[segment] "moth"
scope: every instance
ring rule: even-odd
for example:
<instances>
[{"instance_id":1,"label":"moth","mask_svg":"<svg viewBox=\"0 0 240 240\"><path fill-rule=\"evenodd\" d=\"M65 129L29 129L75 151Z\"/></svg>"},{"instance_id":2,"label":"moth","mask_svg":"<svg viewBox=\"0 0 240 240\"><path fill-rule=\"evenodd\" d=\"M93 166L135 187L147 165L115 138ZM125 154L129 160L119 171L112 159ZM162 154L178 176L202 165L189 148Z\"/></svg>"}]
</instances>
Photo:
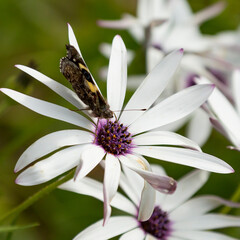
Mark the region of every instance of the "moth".
<instances>
[{"instance_id":1,"label":"moth","mask_svg":"<svg viewBox=\"0 0 240 240\"><path fill-rule=\"evenodd\" d=\"M85 110L91 110L94 117L100 118L104 118L108 119L113 117L114 113L110 109L110 107L100 92L94 81L88 68L86 64L83 59L75 48L71 45L66 45L67 53L66 57L61 58L60 63L60 71L71 84L74 90L80 99L90 108Z\"/></svg>"}]
</instances>

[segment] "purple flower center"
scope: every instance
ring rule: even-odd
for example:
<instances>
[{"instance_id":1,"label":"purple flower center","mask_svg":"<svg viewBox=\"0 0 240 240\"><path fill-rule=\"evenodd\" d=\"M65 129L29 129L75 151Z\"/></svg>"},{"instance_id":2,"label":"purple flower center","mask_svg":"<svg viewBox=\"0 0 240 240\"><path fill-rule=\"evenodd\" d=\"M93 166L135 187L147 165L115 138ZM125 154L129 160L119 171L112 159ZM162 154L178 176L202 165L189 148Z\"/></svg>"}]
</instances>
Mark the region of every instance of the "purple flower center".
<instances>
[{"instance_id":1,"label":"purple flower center","mask_svg":"<svg viewBox=\"0 0 240 240\"><path fill-rule=\"evenodd\" d=\"M125 126L117 121L106 120L100 119L97 127L95 140L95 144L96 144L102 147L105 151L114 155L122 155L126 153L129 153L132 147L133 147L132 142L132 137L130 133L128 131L128 127Z\"/></svg>"},{"instance_id":2,"label":"purple flower center","mask_svg":"<svg viewBox=\"0 0 240 240\"><path fill-rule=\"evenodd\" d=\"M169 219L168 218L168 213L163 211L157 206L156 208L155 206L152 216L147 221L141 222L140 223L141 228L147 233L148 233L160 240L166 240L167 238L170 234L171 229L170 228L171 223Z\"/></svg>"}]
</instances>

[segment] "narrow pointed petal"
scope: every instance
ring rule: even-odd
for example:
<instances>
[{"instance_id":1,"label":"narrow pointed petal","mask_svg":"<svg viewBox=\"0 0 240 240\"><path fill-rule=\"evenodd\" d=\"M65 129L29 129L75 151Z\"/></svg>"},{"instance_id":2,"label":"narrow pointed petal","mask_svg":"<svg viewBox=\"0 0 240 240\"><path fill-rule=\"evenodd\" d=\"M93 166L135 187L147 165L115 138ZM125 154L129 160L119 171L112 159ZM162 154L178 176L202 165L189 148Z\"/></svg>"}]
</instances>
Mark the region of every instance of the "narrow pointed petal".
<instances>
[{"instance_id":1,"label":"narrow pointed petal","mask_svg":"<svg viewBox=\"0 0 240 240\"><path fill-rule=\"evenodd\" d=\"M224 1L220 1L198 12L194 15L194 22L197 26L198 25L210 19L215 17L221 13L225 8L226 7L226 3Z\"/></svg>"},{"instance_id":2,"label":"narrow pointed petal","mask_svg":"<svg viewBox=\"0 0 240 240\"><path fill-rule=\"evenodd\" d=\"M210 85L206 84L207 85L197 85L183 90L179 92L164 100L146 112L139 118L130 126L130 131L136 134L156 128L170 123L178 120L185 117L191 113L199 107L205 102L212 92L214 88L214 85Z\"/></svg>"},{"instance_id":3,"label":"narrow pointed petal","mask_svg":"<svg viewBox=\"0 0 240 240\"><path fill-rule=\"evenodd\" d=\"M122 164L123 164L137 173L147 181L155 190L166 193L172 193L174 192L176 188L176 184L175 180L169 177L165 176L161 176L157 174L152 172L148 163L144 158L140 156L128 155L127 157L123 156L119 158Z\"/></svg>"},{"instance_id":4,"label":"narrow pointed petal","mask_svg":"<svg viewBox=\"0 0 240 240\"><path fill-rule=\"evenodd\" d=\"M140 240L144 240L145 238L145 234L142 229L138 228L136 228L122 235L119 239L120 240L131 240L135 239Z\"/></svg>"},{"instance_id":5,"label":"narrow pointed petal","mask_svg":"<svg viewBox=\"0 0 240 240\"><path fill-rule=\"evenodd\" d=\"M102 54L103 55L107 58L109 58L111 54L112 46L112 44L104 43L102 43L101 45L100 43L99 50ZM135 54L134 51L128 49L127 52L127 60L128 64L131 63L134 58Z\"/></svg>"},{"instance_id":6,"label":"narrow pointed petal","mask_svg":"<svg viewBox=\"0 0 240 240\"><path fill-rule=\"evenodd\" d=\"M215 232L203 231L191 231L187 230L189 231L174 231L173 234L175 236L180 237L181 240L183 239L186 240L204 240L202 239L211 240L238 240L238 239L230 237L220 233Z\"/></svg>"},{"instance_id":7,"label":"narrow pointed petal","mask_svg":"<svg viewBox=\"0 0 240 240\"><path fill-rule=\"evenodd\" d=\"M105 154L104 150L102 148L95 145L90 145L92 146L88 148L82 152L80 161L79 162L74 178L75 181L78 181L87 175L92 169L98 165L103 158Z\"/></svg>"},{"instance_id":8,"label":"narrow pointed petal","mask_svg":"<svg viewBox=\"0 0 240 240\"><path fill-rule=\"evenodd\" d=\"M75 92L74 92L68 88L54 80L39 72L34 69L30 68L26 66L20 65L16 65L17 68L23 71L28 74L42 83L47 86L59 95L65 99L77 108L80 109L86 108L85 107L86 105L79 99Z\"/></svg>"},{"instance_id":9,"label":"narrow pointed petal","mask_svg":"<svg viewBox=\"0 0 240 240\"><path fill-rule=\"evenodd\" d=\"M26 149L20 157L15 167L14 171L17 172L21 170L29 164L42 157L62 147L81 144L86 143L90 143L94 140L93 139L92 135L88 132L79 130L61 130L63 131L59 131L52 133L51 133L39 139Z\"/></svg>"},{"instance_id":10,"label":"narrow pointed petal","mask_svg":"<svg viewBox=\"0 0 240 240\"><path fill-rule=\"evenodd\" d=\"M193 116L190 121L187 128L187 137L189 138L198 144L198 145L203 146L208 139L211 133L212 128L209 119L208 115L202 109L198 109L198 110L194 112Z\"/></svg>"},{"instance_id":11,"label":"narrow pointed petal","mask_svg":"<svg viewBox=\"0 0 240 240\"><path fill-rule=\"evenodd\" d=\"M159 159L166 161L193 167L208 171L220 173L233 173L234 171L231 166L222 160L218 158L205 153L200 152L188 149L175 148L171 147L154 147L156 146L149 147L143 146L139 146L139 147L132 150L136 153L140 154L154 158Z\"/></svg>"},{"instance_id":12,"label":"narrow pointed petal","mask_svg":"<svg viewBox=\"0 0 240 240\"><path fill-rule=\"evenodd\" d=\"M174 229L179 230L205 230L218 229L228 227L240 227L240 218L238 217L225 215L217 214L208 214L201 216L196 216L198 217L193 216L187 220L184 220L179 222L175 222L174 225Z\"/></svg>"},{"instance_id":13,"label":"narrow pointed petal","mask_svg":"<svg viewBox=\"0 0 240 240\"><path fill-rule=\"evenodd\" d=\"M90 121L85 118L79 114L75 112L61 106L41 100L35 98L10 89L2 88L0 91L7 95L14 100L18 102L28 108L42 115L46 116L63 121L67 122L80 127L84 128L89 129L91 125Z\"/></svg>"},{"instance_id":14,"label":"narrow pointed petal","mask_svg":"<svg viewBox=\"0 0 240 240\"><path fill-rule=\"evenodd\" d=\"M189 139L182 136L178 134L172 132L164 131L151 131L153 132L149 132L138 135L134 137L134 144L141 146L142 145L173 145L180 146L193 149L200 151L201 151L201 148L194 142Z\"/></svg>"},{"instance_id":15,"label":"narrow pointed petal","mask_svg":"<svg viewBox=\"0 0 240 240\"><path fill-rule=\"evenodd\" d=\"M240 70L236 70L236 72L235 70L232 77L233 87L233 94L236 106L237 111L239 116L240 116Z\"/></svg>"},{"instance_id":16,"label":"narrow pointed petal","mask_svg":"<svg viewBox=\"0 0 240 240\"><path fill-rule=\"evenodd\" d=\"M38 162L32 166L31 166L25 170L17 177L16 182L17 184L25 186L30 186L40 184L48 181L77 166L78 162L79 163L82 151L88 146L86 145L79 145L71 147L62 150L56 153L45 159Z\"/></svg>"},{"instance_id":17,"label":"narrow pointed petal","mask_svg":"<svg viewBox=\"0 0 240 240\"><path fill-rule=\"evenodd\" d=\"M134 26L139 24L136 18L128 14L125 14L122 19L118 20L98 20L97 23L100 27L108 28L119 29L128 29L134 27Z\"/></svg>"},{"instance_id":18,"label":"narrow pointed petal","mask_svg":"<svg viewBox=\"0 0 240 240\"><path fill-rule=\"evenodd\" d=\"M194 170L196 171L191 172L178 181L178 186L174 194L172 195L167 196L164 203L163 204L163 209L166 211L172 211L194 195L206 182L207 181L209 176L209 172L198 170Z\"/></svg>"},{"instance_id":19,"label":"narrow pointed petal","mask_svg":"<svg viewBox=\"0 0 240 240\"><path fill-rule=\"evenodd\" d=\"M165 88L167 84L170 79L174 74L179 64L183 54L183 49L175 51L170 54L163 59L147 76L135 92L127 104L125 109L148 109L156 100ZM120 121L125 123L126 125L130 124L143 114L143 111L134 111L130 112L126 111L121 114Z\"/></svg>"},{"instance_id":20,"label":"narrow pointed petal","mask_svg":"<svg viewBox=\"0 0 240 240\"><path fill-rule=\"evenodd\" d=\"M70 24L68 24L68 32L69 44L73 46L74 46L74 47L78 52L83 59L83 57L79 47L78 43L72 28Z\"/></svg>"},{"instance_id":21,"label":"narrow pointed petal","mask_svg":"<svg viewBox=\"0 0 240 240\"><path fill-rule=\"evenodd\" d=\"M119 116L124 101L126 89L127 79L127 55L126 48L124 44L124 43L119 35L116 35L113 40L111 54L109 62L109 66L107 80L107 99L109 104L112 111L115 111L116 116Z\"/></svg>"},{"instance_id":22,"label":"narrow pointed petal","mask_svg":"<svg viewBox=\"0 0 240 240\"><path fill-rule=\"evenodd\" d=\"M120 187L136 206L139 206L140 201L141 197L141 189L143 189L144 183L144 181L142 177L132 170L124 165L122 165L123 172L120 179Z\"/></svg>"},{"instance_id":23,"label":"narrow pointed petal","mask_svg":"<svg viewBox=\"0 0 240 240\"><path fill-rule=\"evenodd\" d=\"M95 180L88 177L85 177L79 181L70 180L67 182L59 186L59 188L68 191L74 192L78 194L81 194L91 196L101 201L103 201L103 184ZM121 194L117 192L111 202L111 206L112 206L125 212L129 214L131 214L135 216L137 214L137 210L133 203L127 198Z\"/></svg>"},{"instance_id":24,"label":"narrow pointed petal","mask_svg":"<svg viewBox=\"0 0 240 240\"><path fill-rule=\"evenodd\" d=\"M216 196L206 195L208 196L203 196L192 198L170 213L170 217L175 221L181 221L182 219L186 219L192 216L195 216L202 215L222 205L224 205L232 207L240 207L240 203L236 203L229 201L226 200Z\"/></svg>"},{"instance_id":25,"label":"narrow pointed petal","mask_svg":"<svg viewBox=\"0 0 240 240\"><path fill-rule=\"evenodd\" d=\"M104 220L103 225L105 225L109 219L111 214L111 209L110 204L117 191L120 177L121 169L119 161L116 157L110 154L107 154L106 157L105 161L104 180L103 194L104 196Z\"/></svg>"},{"instance_id":26,"label":"narrow pointed petal","mask_svg":"<svg viewBox=\"0 0 240 240\"><path fill-rule=\"evenodd\" d=\"M141 221L147 221L151 216L153 212L155 204L155 198L156 192L150 184L148 184L145 180L144 185L144 187L142 191L141 200L139 208L138 220Z\"/></svg>"},{"instance_id":27,"label":"narrow pointed petal","mask_svg":"<svg viewBox=\"0 0 240 240\"><path fill-rule=\"evenodd\" d=\"M238 134L240 131L240 117L231 104L223 94L216 88L215 88L211 96L209 97L208 102L213 111L216 115L221 123L223 124L226 129L229 136L236 146L240 146L240 138ZM204 83L209 82L206 78L202 78L198 80L198 83Z\"/></svg>"},{"instance_id":28,"label":"narrow pointed petal","mask_svg":"<svg viewBox=\"0 0 240 240\"><path fill-rule=\"evenodd\" d=\"M106 240L112 238L121 234L129 231L137 227L138 227L138 223L135 218L131 217L123 216L125 217L111 217L107 225L103 227L102 224L102 220L99 221L93 224L78 234L73 240L96 240L94 239L102 240Z\"/></svg>"}]
</instances>

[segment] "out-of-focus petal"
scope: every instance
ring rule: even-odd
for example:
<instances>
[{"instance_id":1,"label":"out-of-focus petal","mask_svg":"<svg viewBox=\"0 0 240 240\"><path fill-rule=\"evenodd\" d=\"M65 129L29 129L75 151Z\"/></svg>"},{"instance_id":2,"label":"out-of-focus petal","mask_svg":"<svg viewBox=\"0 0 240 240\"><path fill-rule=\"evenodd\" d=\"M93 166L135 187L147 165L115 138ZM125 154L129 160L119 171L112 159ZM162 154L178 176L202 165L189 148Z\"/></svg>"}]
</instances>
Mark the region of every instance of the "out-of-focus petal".
<instances>
[{"instance_id":1,"label":"out-of-focus petal","mask_svg":"<svg viewBox=\"0 0 240 240\"><path fill-rule=\"evenodd\" d=\"M218 214L205 214L207 215L189 217L188 220L184 220L177 222L175 222L173 228L177 230L207 230L223 228L228 227L240 227L240 218L235 216L231 216Z\"/></svg>"},{"instance_id":2,"label":"out-of-focus petal","mask_svg":"<svg viewBox=\"0 0 240 240\"><path fill-rule=\"evenodd\" d=\"M87 147L89 146L86 145L79 145L71 147L62 150L56 153L45 159L38 162L32 166L31 166L25 170L17 177L16 182L17 184L27 186L35 185L40 184L46 182L67 171L75 167L76 167L80 160L82 151Z\"/></svg>"},{"instance_id":3,"label":"out-of-focus petal","mask_svg":"<svg viewBox=\"0 0 240 240\"><path fill-rule=\"evenodd\" d=\"M211 133L211 128L212 130L211 124L209 120L209 116L201 109L197 109L194 113L187 127L187 137L194 141L195 142L200 146L203 146L208 139Z\"/></svg>"},{"instance_id":4,"label":"out-of-focus petal","mask_svg":"<svg viewBox=\"0 0 240 240\"><path fill-rule=\"evenodd\" d=\"M110 217L111 213L111 209L110 204L113 198L116 193L118 188L121 170L120 164L118 159L114 156L110 154L107 154L106 157L105 161L104 180L103 195L104 193L104 220L103 225L105 225Z\"/></svg>"},{"instance_id":5,"label":"out-of-focus petal","mask_svg":"<svg viewBox=\"0 0 240 240\"><path fill-rule=\"evenodd\" d=\"M208 171L222 173L233 173L234 171L231 166L222 160L218 158L205 153L200 152L188 149L175 148L171 147L166 147L150 146L152 147L144 146L140 146L138 147L133 149L133 152L158 159L166 161L193 167Z\"/></svg>"},{"instance_id":6,"label":"out-of-focus petal","mask_svg":"<svg viewBox=\"0 0 240 240\"><path fill-rule=\"evenodd\" d=\"M63 131L59 131L52 133L51 133L39 139L26 149L20 157L16 165L14 170L15 172L19 171L25 167L29 164L42 157L62 147L81 144L86 143L90 143L93 139L92 135L88 132L79 130L61 130Z\"/></svg>"},{"instance_id":7,"label":"out-of-focus petal","mask_svg":"<svg viewBox=\"0 0 240 240\"><path fill-rule=\"evenodd\" d=\"M159 96L166 86L171 77L173 76L178 66L183 54L183 50L181 49L173 52L163 59L147 76L135 92L127 104L125 109L139 109L139 111L123 111L123 112L120 118L120 121L127 125L131 124L134 121L144 113L140 109L148 109Z\"/></svg>"},{"instance_id":8,"label":"out-of-focus petal","mask_svg":"<svg viewBox=\"0 0 240 240\"><path fill-rule=\"evenodd\" d=\"M235 102L237 111L239 116L240 116L240 70L236 70L236 72L235 70L232 77L233 87L233 95Z\"/></svg>"},{"instance_id":9,"label":"out-of-focus petal","mask_svg":"<svg viewBox=\"0 0 240 240\"><path fill-rule=\"evenodd\" d=\"M93 224L78 234L73 240L97 240L95 239L102 240L106 240L119 235L123 233L127 232L137 227L138 227L138 223L135 218L131 217L123 216L125 217L111 217L105 227L102 226L102 220L99 221Z\"/></svg>"},{"instance_id":10,"label":"out-of-focus petal","mask_svg":"<svg viewBox=\"0 0 240 240\"><path fill-rule=\"evenodd\" d=\"M179 237L179 240L183 240L181 239L188 240L204 240L202 239L211 240L238 240L238 239L230 237L220 233L207 231L182 231L178 230L180 231L175 231L174 230L173 235Z\"/></svg>"},{"instance_id":11,"label":"out-of-focus petal","mask_svg":"<svg viewBox=\"0 0 240 240\"><path fill-rule=\"evenodd\" d=\"M183 203L191 197L205 184L208 179L209 175L209 172L198 170L196 170L186 175L183 178L178 181L178 186L174 194L172 195L167 196L165 200L162 204L163 209L166 211L172 211Z\"/></svg>"},{"instance_id":12,"label":"out-of-focus petal","mask_svg":"<svg viewBox=\"0 0 240 240\"><path fill-rule=\"evenodd\" d=\"M220 198L220 197L208 195L209 196L202 196L193 198L189 200L174 210L170 213L171 218L175 221L181 221L182 219L186 219L192 216L195 216L202 215L222 205L226 205L232 207L240 207L240 203L236 203Z\"/></svg>"},{"instance_id":13,"label":"out-of-focus petal","mask_svg":"<svg viewBox=\"0 0 240 240\"><path fill-rule=\"evenodd\" d=\"M215 86L206 84L207 85L197 85L183 90L179 92L164 100L146 112L134 122L132 124L129 128L130 132L135 133L135 134L150 130L175 121L182 118L186 116L195 110L205 102L212 92Z\"/></svg>"},{"instance_id":14,"label":"out-of-focus petal","mask_svg":"<svg viewBox=\"0 0 240 240\"><path fill-rule=\"evenodd\" d=\"M107 80L107 99L112 111L115 111L116 116L119 116L124 101L126 89L127 79L127 55L126 48L122 39L118 34L117 36L115 36L113 40L111 54L109 62L109 66Z\"/></svg>"},{"instance_id":15,"label":"out-of-focus petal","mask_svg":"<svg viewBox=\"0 0 240 240\"><path fill-rule=\"evenodd\" d=\"M224 1L220 1L210 6L205 8L202 10L198 12L194 15L194 24L200 25L202 23L210 19L215 17L221 13L225 8L226 7L226 3Z\"/></svg>"},{"instance_id":16,"label":"out-of-focus petal","mask_svg":"<svg viewBox=\"0 0 240 240\"><path fill-rule=\"evenodd\" d=\"M80 127L84 128L89 129L91 125L90 121L85 118L79 114L75 112L61 106L41 100L35 98L10 89L2 88L1 87L0 91L7 95L14 100L18 102L28 108L42 115L46 116L63 121L67 122Z\"/></svg>"}]
</instances>

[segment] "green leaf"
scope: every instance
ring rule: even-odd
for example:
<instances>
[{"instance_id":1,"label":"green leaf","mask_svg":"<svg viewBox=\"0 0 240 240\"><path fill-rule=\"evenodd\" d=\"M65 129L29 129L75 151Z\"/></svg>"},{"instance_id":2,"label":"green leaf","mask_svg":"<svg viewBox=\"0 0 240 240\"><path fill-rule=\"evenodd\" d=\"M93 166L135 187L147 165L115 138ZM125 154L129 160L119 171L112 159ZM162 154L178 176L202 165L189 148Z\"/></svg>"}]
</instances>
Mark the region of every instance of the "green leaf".
<instances>
[{"instance_id":1,"label":"green leaf","mask_svg":"<svg viewBox=\"0 0 240 240\"><path fill-rule=\"evenodd\" d=\"M39 226L39 223L31 223L33 224L21 225L11 225L1 226L0 229L0 233L7 232L11 232L13 231L25 229L34 227Z\"/></svg>"}]
</instances>

